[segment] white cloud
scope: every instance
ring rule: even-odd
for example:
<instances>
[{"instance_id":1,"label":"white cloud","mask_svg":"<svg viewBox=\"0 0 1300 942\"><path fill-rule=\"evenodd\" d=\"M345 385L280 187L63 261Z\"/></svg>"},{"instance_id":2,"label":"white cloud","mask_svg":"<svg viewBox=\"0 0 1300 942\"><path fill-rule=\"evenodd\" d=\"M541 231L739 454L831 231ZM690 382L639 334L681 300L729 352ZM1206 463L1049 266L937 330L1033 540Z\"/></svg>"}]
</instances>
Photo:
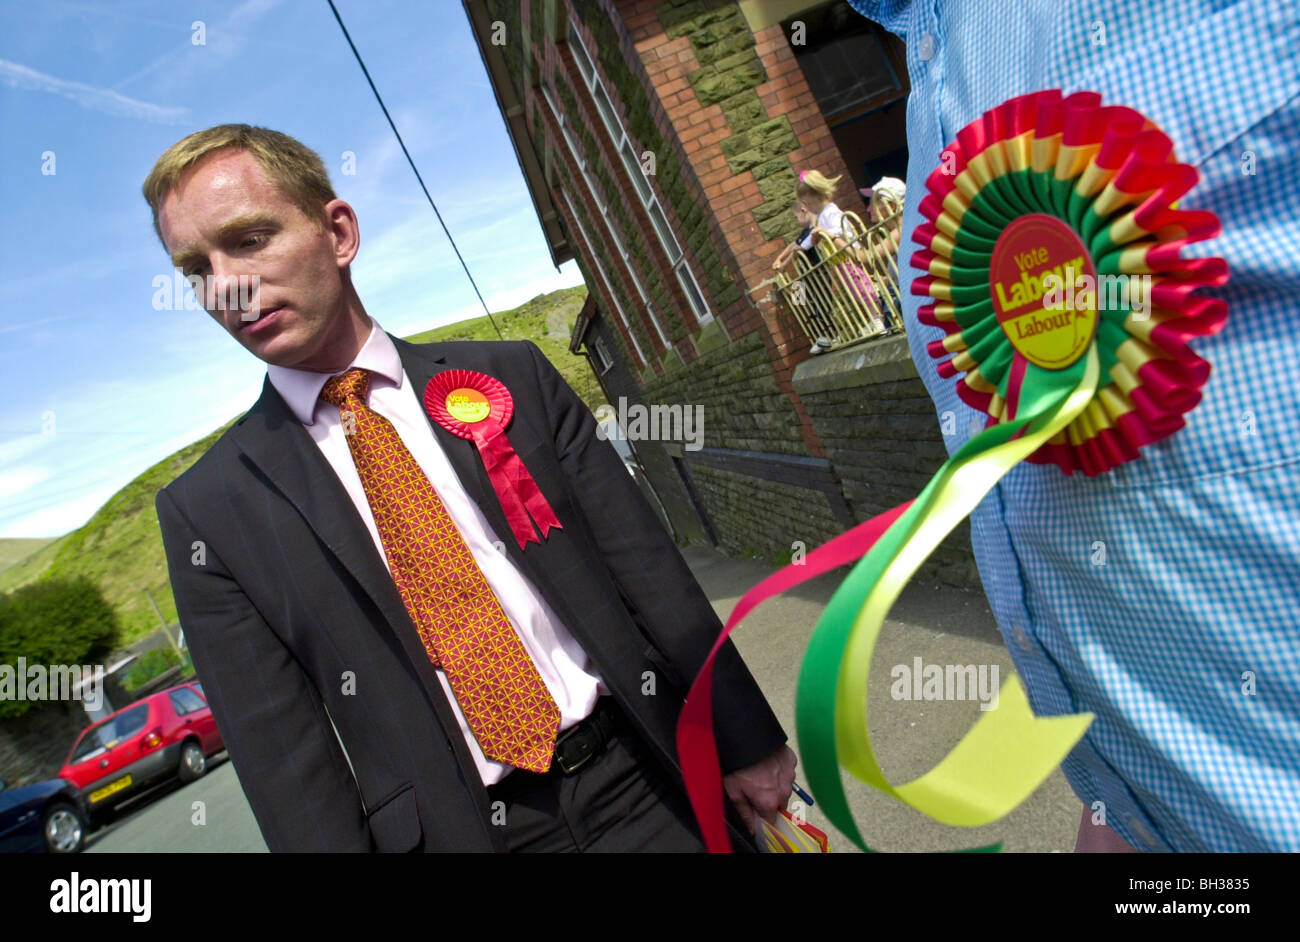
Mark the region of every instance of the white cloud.
<instances>
[{"instance_id":1,"label":"white cloud","mask_svg":"<svg viewBox=\"0 0 1300 942\"><path fill-rule=\"evenodd\" d=\"M0 81L12 87L41 91L69 98L87 109L109 114L166 124L179 124L190 120L189 108L161 106L125 96L113 90L58 78L5 59L0 59Z\"/></svg>"},{"instance_id":2,"label":"white cloud","mask_svg":"<svg viewBox=\"0 0 1300 942\"><path fill-rule=\"evenodd\" d=\"M54 506L38 510L3 526L3 531L0 535L6 538L34 538L60 536L80 527L119 490L119 486L112 486Z\"/></svg>"},{"instance_id":3,"label":"white cloud","mask_svg":"<svg viewBox=\"0 0 1300 942\"><path fill-rule=\"evenodd\" d=\"M43 434L30 434L0 442L0 466L12 464L52 443L53 437Z\"/></svg>"},{"instance_id":4,"label":"white cloud","mask_svg":"<svg viewBox=\"0 0 1300 942\"><path fill-rule=\"evenodd\" d=\"M40 466L26 466L0 472L0 498L10 498L35 486L50 477L50 469Z\"/></svg>"}]
</instances>

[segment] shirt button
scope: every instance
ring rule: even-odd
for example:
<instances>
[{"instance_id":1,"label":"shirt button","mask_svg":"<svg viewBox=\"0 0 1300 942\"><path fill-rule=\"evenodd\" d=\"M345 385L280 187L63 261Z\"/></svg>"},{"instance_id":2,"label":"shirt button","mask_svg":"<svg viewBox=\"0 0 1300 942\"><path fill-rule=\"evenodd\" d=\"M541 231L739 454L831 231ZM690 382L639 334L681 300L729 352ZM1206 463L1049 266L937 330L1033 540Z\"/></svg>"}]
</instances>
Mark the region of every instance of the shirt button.
<instances>
[{"instance_id":1,"label":"shirt button","mask_svg":"<svg viewBox=\"0 0 1300 942\"><path fill-rule=\"evenodd\" d=\"M1021 648L1027 652L1032 652L1033 648L1027 635L1021 625L1017 623L1012 628L1013 634Z\"/></svg>"},{"instance_id":2,"label":"shirt button","mask_svg":"<svg viewBox=\"0 0 1300 942\"><path fill-rule=\"evenodd\" d=\"M935 50L935 41L933 35L929 32L925 32L920 37L918 43L917 51L919 58L923 61L928 61L933 58Z\"/></svg>"}]
</instances>

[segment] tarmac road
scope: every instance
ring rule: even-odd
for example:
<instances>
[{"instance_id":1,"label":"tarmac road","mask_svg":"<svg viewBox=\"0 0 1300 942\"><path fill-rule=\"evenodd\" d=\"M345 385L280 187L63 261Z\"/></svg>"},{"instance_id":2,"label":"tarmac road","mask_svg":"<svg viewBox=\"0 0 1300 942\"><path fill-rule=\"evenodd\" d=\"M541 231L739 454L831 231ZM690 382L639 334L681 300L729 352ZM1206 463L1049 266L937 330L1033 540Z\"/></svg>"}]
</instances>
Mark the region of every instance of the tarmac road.
<instances>
[{"instance_id":1,"label":"tarmac road","mask_svg":"<svg viewBox=\"0 0 1300 942\"><path fill-rule=\"evenodd\" d=\"M130 853L149 852L200 853L262 852L268 851L234 770L224 751L210 758L208 771L196 781L184 786L177 780L158 787L117 812L102 829L89 835L85 852Z\"/></svg>"}]
</instances>

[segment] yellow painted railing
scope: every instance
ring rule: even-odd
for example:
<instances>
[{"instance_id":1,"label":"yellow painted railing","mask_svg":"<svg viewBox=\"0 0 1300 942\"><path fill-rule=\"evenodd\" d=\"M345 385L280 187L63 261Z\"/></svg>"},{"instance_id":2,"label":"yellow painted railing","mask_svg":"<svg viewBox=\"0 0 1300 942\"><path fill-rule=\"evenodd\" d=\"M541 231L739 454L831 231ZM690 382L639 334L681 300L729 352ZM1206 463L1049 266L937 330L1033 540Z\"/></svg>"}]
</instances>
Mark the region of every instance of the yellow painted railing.
<instances>
[{"instance_id":1,"label":"yellow painted railing","mask_svg":"<svg viewBox=\"0 0 1300 942\"><path fill-rule=\"evenodd\" d=\"M903 329L898 284L898 241L901 228L902 204L889 193L882 191L875 197L881 220L868 228L854 212L844 212L840 234L814 227L811 240L818 260L811 262L802 251L795 253L790 264L776 274L775 284L783 300L811 342L821 341L821 349L833 349Z\"/></svg>"}]
</instances>

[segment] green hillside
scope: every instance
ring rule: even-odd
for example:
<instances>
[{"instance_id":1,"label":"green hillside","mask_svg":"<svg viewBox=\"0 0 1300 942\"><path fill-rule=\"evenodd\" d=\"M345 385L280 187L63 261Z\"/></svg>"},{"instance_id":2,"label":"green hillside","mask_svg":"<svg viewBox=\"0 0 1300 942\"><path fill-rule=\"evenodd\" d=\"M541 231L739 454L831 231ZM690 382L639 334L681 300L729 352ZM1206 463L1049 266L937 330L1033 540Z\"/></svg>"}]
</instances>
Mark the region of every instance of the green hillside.
<instances>
[{"instance_id":1,"label":"green hillside","mask_svg":"<svg viewBox=\"0 0 1300 942\"><path fill-rule=\"evenodd\" d=\"M518 308L493 316L501 332L501 339L511 340L528 339L535 343L593 411L605 400L586 358L575 356L569 352L569 342L573 326L587 296L586 287L579 286L538 296ZM404 338L415 343L463 340L494 340L499 338L486 315Z\"/></svg>"},{"instance_id":2,"label":"green hillside","mask_svg":"<svg viewBox=\"0 0 1300 942\"><path fill-rule=\"evenodd\" d=\"M64 537L35 539L13 538L0 539L0 591L7 591L30 580L41 573L54 557L59 543Z\"/></svg>"},{"instance_id":3,"label":"green hillside","mask_svg":"<svg viewBox=\"0 0 1300 942\"><path fill-rule=\"evenodd\" d=\"M57 538L0 538L0 572L34 555Z\"/></svg>"},{"instance_id":4,"label":"green hillside","mask_svg":"<svg viewBox=\"0 0 1300 942\"><path fill-rule=\"evenodd\" d=\"M159 623L145 593L150 592L168 623L176 621L176 611L170 588L154 502L156 492L186 470L238 419L238 415L223 427L149 468L114 495L83 527L50 542L7 540L0 548L9 553L6 564L20 554L24 542L34 543L23 560L0 571L0 591L8 591L38 578L86 575L98 584L121 618L124 643L130 643L157 629ZM604 401L586 360L568 353L569 334L586 297L585 288L580 287L544 294L513 310L494 315L505 339L528 339L534 341L592 409ZM407 337L412 342L497 339L486 316Z\"/></svg>"}]
</instances>

